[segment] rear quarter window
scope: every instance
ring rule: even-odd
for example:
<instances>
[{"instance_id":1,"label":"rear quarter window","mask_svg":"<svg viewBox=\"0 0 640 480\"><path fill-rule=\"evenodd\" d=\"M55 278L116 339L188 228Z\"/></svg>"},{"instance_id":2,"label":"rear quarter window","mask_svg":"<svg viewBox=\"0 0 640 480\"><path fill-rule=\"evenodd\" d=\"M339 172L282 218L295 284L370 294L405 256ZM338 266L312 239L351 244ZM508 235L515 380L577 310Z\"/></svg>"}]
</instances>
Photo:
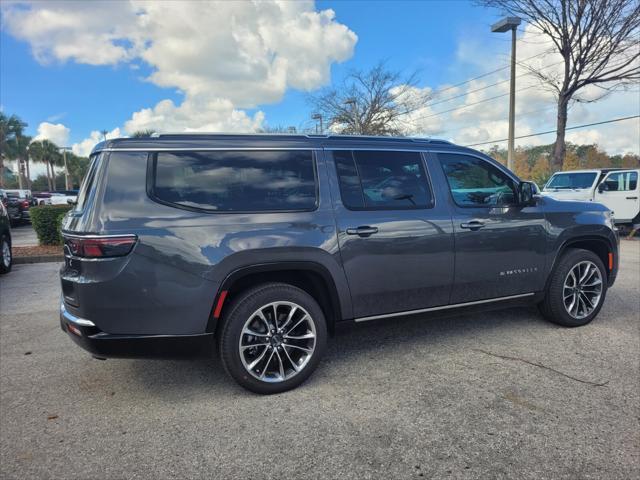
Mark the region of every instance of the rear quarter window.
<instances>
[{"instance_id":1,"label":"rear quarter window","mask_svg":"<svg viewBox=\"0 0 640 480\"><path fill-rule=\"evenodd\" d=\"M82 212L88 199L95 187L95 179L98 168L104 153L100 153L91 157L89 167L78 192L77 193L77 200L73 212ZM56 192L51 195L54 196Z\"/></svg>"},{"instance_id":2,"label":"rear quarter window","mask_svg":"<svg viewBox=\"0 0 640 480\"><path fill-rule=\"evenodd\" d=\"M152 160L151 195L155 200L178 207L211 212L259 212L282 211L307 211L315 209L317 202L315 163L312 150L296 151L275 150L268 151L163 152L155 153Z\"/></svg>"}]
</instances>

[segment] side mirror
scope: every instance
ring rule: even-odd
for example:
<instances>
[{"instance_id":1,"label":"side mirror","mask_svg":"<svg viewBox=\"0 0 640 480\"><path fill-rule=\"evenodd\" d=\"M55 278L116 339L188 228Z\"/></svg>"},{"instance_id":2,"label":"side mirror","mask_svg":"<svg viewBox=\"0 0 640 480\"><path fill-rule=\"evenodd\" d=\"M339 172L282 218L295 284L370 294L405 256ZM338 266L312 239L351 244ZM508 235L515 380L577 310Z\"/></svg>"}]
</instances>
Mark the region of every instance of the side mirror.
<instances>
[{"instance_id":1,"label":"side mirror","mask_svg":"<svg viewBox=\"0 0 640 480\"><path fill-rule=\"evenodd\" d=\"M534 202L534 196L537 191L537 187L533 182L524 181L519 184L518 189L519 204L525 206L532 205Z\"/></svg>"},{"instance_id":2,"label":"side mirror","mask_svg":"<svg viewBox=\"0 0 640 480\"><path fill-rule=\"evenodd\" d=\"M76 205L77 202L71 199L67 199L67 204L72 206Z\"/></svg>"},{"instance_id":3,"label":"side mirror","mask_svg":"<svg viewBox=\"0 0 640 480\"><path fill-rule=\"evenodd\" d=\"M606 183L604 182L603 182L598 185L598 192L600 193L604 193L602 192L608 191L608 187Z\"/></svg>"}]
</instances>

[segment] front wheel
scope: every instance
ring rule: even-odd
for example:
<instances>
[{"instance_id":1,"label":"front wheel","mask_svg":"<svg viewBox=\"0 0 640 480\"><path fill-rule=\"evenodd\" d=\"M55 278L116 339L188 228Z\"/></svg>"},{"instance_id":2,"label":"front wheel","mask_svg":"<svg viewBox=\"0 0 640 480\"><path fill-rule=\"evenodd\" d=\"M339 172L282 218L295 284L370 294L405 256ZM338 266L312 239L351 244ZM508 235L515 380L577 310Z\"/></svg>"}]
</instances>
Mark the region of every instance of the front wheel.
<instances>
[{"instance_id":1,"label":"front wheel","mask_svg":"<svg viewBox=\"0 0 640 480\"><path fill-rule=\"evenodd\" d=\"M570 249L560 258L559 262L550 279L544 299L539 306L541 311L546 318L554 323L568 327L574 327L586 325L596 317L600 310L605 299L607 288L607 278L604 265L599 257L591 251L580 249Z\"/></svg>"},{"instance_id":2,"label":"front wheel","mask_svg":"<svg viewBox=\"0 0 640 480\"><path fill-rule=\"evenodd\" d=\"M254 288L240 294L231 306L220 335L220 353L222 362L227 372L242 386L256 393L267 394L283 392L296 387L305 381L317 367L324 352L327 334L326 323L322 310L312 296L292 285L277 283L269 283Z\"/></svg>"}]
</instances>

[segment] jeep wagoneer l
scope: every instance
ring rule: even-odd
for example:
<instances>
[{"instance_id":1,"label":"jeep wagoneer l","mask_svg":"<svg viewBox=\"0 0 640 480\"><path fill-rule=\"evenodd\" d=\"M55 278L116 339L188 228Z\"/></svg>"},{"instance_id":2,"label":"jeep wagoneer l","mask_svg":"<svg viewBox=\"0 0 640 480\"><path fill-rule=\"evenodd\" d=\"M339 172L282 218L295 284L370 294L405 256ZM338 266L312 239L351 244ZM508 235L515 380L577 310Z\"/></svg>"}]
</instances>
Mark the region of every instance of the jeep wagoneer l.
<instances>
[{"instance_id":1,"label":"jeep wagoneer l","mask_svg":"<svg viewBox=\"0 0 640 480\"><path fill-rule=\"evenodd\" d=\"M300 385L319 364L329 335L340 322L385 319L397 322L401 316L509 306L524 303L538 304L544 317L568 328L587 324L597 315L617 274L618 242L609 210L594 202L569 202L536 195L533 186L484 154L443 141L397 138L285 135L281 136L168 134L153 138L108 140L96 146L76 205L63 222L65 262L62 272L61 326L73 340L97 357L161 357L212 353L216 341L225 370L242 386L258 393L277 393Z\"/></svg>"}]
</instances>

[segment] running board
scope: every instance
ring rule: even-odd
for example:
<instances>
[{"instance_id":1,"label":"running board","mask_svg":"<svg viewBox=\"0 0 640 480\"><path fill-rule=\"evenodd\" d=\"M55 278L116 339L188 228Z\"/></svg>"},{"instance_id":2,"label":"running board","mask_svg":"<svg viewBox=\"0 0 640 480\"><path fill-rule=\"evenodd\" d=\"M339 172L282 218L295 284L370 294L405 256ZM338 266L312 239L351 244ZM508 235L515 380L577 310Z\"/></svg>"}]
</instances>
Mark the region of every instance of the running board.
<instances>
[{"instance_id":1,"label":"running board","mask_svg":"<svg viewBox=\"0 0 640 480\"><path fill-rule=\"evenodd\" d=\"M355 322L361 322L386 318L411 315L430 312L476 305L501 301L516 299L535 295L535 292L529 293L493 298L475 301L455 304L433 307L423 309L406 311L357 318L356 317Z\"/></svg>"}]
</instances>

